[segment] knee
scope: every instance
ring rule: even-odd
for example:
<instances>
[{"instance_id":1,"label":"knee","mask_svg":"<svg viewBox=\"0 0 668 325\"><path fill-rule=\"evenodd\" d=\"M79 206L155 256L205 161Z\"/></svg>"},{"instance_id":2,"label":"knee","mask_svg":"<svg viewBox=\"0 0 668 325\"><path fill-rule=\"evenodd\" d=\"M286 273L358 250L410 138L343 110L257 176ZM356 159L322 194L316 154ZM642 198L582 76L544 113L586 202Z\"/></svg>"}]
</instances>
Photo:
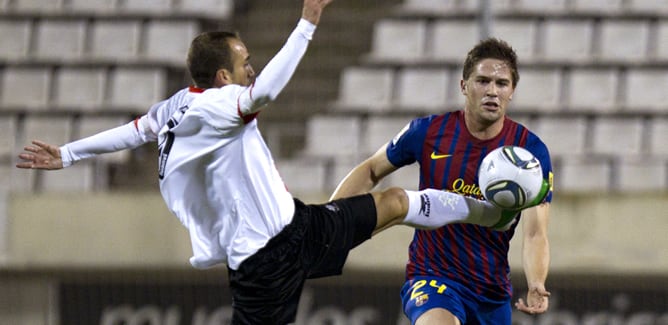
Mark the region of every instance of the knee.
<instances>
[{"instance_id":1,"label":"knee","mask_svg":"<svg viewBox=\"0 0 668 325\"><path fill-rule=\"evenodd\" d=\"M405 192L402 188L395 187L391 187L381 192L381 198L379 204L384 207L388 208L389 214L397 218L403 218L406 214L408 210L408 198Z\"/></svg>"}]
</instances>

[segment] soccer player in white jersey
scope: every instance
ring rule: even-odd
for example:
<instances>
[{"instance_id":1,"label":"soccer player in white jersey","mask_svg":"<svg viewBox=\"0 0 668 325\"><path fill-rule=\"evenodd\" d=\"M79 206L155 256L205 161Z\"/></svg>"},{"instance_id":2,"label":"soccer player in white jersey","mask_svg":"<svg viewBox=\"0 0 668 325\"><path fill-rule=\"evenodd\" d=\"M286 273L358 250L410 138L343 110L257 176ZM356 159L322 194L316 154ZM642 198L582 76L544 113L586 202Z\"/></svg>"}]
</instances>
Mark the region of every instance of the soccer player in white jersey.
<instances>
[{"instance_id":1,"label":"soccer player in white jersey","mask_svg":"<svg viewBox=\"0 0 668 325\"><path fill-rule=\"evenodd\" d=\"M157 140L160 151L159 174L160 190L168 207L189 231L193 253L190 263L196 268L204 268L223 263L227 264L233 301L233 324L286 324L294 321L302 288L306 279L340 274L350 249L390 226L401 224L423 228L437 228L447 223L462 222L493 226L508 217L507 213L487 203L453 193L429 189L417 192L394 188L317 205L307 205L292 197L275 167L273 159L258 129L256 115L281 92L290 79L306 50L323 10L333 0L304 0L302 17L282 48L257 77L249 62L248 50L236 34L224 32L205 32L194 39L189 50L187 63L194 85L179 91L168 99L152 106L147 114L132 122L59 147L35 140L19 156L18 168L55 170L67 167L80 160L100 154L131 148Z\"/></svg>"}]
</instances>

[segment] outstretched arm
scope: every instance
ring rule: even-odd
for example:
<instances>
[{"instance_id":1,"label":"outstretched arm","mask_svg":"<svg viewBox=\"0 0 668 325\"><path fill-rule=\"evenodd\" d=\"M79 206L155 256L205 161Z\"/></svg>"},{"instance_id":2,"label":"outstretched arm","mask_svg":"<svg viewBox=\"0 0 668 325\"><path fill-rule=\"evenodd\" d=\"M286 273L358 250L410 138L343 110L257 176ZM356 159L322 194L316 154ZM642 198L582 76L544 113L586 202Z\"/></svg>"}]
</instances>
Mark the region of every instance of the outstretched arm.
<instances>
[{"instance_id":1,"label":"outstretched arm","mask_svg":"<svg viewBox=\"0 0 668 325\"><path fill-rule=\"evenodd\" d=\"M145 143L152 140L149 136L143 136L139 130L140 119L67 144L59 147L37 140L32 141L32 145L24 147L25 152L19 154L20 162L15 166L19 168L34 169L55 170L67 167L80 160L86 159L97 155L107 153L134 148Z\"/></svg>"},{"instance_id":2,"label":"outstretched arm","mask_svg":"<svg viewBox=\"0 0 668 325\"><path fill-rule=\"evenodd\" d=\"M547 227L549 216L549 203L544 203L537 206L525 210L522 218L524 235L523 248L523 262L528 288L526 301L520 298L515 305L518 310L530 314L538 314L547 311L549 304L549 298L550 294L545 287L545 283L548 273L550 259L549 244L547 233Z\"/></svg>"}]
</instances>

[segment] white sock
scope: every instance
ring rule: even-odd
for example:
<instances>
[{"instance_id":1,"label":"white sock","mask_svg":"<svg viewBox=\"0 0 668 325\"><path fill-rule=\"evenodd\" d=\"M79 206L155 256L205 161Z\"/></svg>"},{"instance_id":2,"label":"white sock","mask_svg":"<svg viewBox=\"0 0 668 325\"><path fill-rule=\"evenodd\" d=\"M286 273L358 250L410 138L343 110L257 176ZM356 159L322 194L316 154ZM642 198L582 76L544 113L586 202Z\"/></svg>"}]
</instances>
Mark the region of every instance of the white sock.
<instances>
[{"instance_id":1,"label":"white sock","mask_svg":"<svg viewBox=\"0 0 668 325\"><path fill-rule=\"evenodd\" d=\"M502 210L487 202L464 196L453 192L431 189L426 189L421 191L405 191L409 200L409 206L407 215L404 219L403 223L412 227L432 229L438 228L451 223L471 223L486 226L491 226L496 224L500 219Z\"/></svg>"}]
</instances>

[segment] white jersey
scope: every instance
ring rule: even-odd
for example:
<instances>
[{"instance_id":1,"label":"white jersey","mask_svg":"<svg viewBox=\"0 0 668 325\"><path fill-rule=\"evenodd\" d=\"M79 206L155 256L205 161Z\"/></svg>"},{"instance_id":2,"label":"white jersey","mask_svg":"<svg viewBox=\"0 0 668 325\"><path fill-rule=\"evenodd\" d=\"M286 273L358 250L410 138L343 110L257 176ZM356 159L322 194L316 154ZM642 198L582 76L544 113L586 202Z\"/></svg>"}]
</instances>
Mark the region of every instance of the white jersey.
<instances>
[{"instance_id":1,"label":"white jersey","mask_svg":"<svg viewBox=\"0 0 668 325\"><path fill-rule=\"evenodd\" d=\"M189 262L195 267L201 268L224 262L233 269L237 269L240 263L265 245L269 239L282 230L292 219L294 212L294 202L274 165L274 161L257 127L257 122L251 113L247 124L237 108L237 98L247 88L231 85L218 89L209 89L195 99L185 113L176 115L160 134L159 142L161 149L159 174L161 192L169 208L189 230L194 255Z\"/></svg>"},{"instance_id":2,"label":"white jersey","mask_svg":"<svg viewBox=\"0 0 668 325\"><path fill-rule=\"evenodd\" d=\"M204 268L226 262L230 268L237 269L242 261L256 252L291 222L294 212L294 202L275 167L272 157L258 129L255 116L269 101L274 100L292 76L305 52L316 26L302 18L284 46L261 72L254 84L248 87L233 85L203 91L192 87L182 89L167 100L153 105L147 114L133 122L65 145L60 148L64 168L77 161L104 153L132 148L157 139L161 152L159 159L160 190L168 207L189 231L193 252L190 262L195 268Z\"/></svg>"}]
</instances>

